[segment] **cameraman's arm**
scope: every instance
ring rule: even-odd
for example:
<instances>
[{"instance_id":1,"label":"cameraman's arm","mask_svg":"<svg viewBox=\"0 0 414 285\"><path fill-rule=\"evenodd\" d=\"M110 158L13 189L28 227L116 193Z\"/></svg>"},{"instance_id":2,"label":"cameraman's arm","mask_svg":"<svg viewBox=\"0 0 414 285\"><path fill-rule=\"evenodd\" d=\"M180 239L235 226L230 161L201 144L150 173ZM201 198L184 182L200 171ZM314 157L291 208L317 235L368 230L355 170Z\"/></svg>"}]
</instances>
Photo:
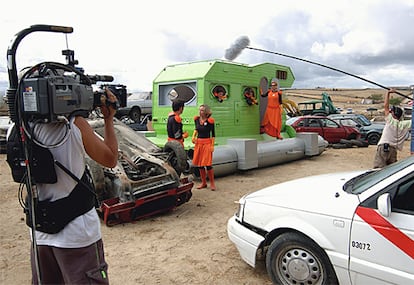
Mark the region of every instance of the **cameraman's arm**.
<instances>
[{"instance_id":1,"label":"cameraman's arm","mask_svg":"<svg viewBox=\"0 0 414 285\"><path fill-rule=\"evenodd\" d=\"M89 156L94 160L104 166L108 167L112 167L116 166L118 157L118 146L117 139L115 134L113 120L116 110L109 106L104 105L100 108L104 117L105 127L104 140L97 136L87 121L82 117L76 117L75 123L80 130L82 134L83 143L86 151ZM111 93L113 92L108 91L108 100L112 102L116 102L116 97Z\"/></svg>"}]
</instances>

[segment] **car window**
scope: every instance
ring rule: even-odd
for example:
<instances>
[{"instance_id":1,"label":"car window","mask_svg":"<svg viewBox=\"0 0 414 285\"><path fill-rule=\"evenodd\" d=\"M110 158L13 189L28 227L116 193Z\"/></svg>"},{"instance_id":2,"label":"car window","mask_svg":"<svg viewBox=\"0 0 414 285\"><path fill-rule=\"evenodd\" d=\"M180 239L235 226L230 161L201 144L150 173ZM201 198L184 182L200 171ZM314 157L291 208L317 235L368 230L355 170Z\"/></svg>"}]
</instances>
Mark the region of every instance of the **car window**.
<instances>
[{"instance_id":1,"label":"car window","mask_svg":"<svg viewBox=\"0 0 414 285\"><path fill-rule=\"evenodd\" d=\"M414 179L411 179L411 180L399 186L395 195L392 200L392 211L397 212L407 213L408 212L412 214L414 213Z\"/></svg>"},{"instance_id":2,"label":"car window","mask_svg":"<svg viewBox=\"0 0 414 285\"><path fill-rule=\"evenodd\" d=\"M337 128L339 127L337 123L331 120L327 119L321 119L322 123L323 126L326 127L333 128Z\"/></svg>"},{"instance_id":3,"label":"car window","mask_svg":"<svg viewBox=\"0 0 414 285\"><path fill-rule=\"evenodd\" d=\"M289 125L291 125L295 123L299 118L297 117L293 117L289 118L287 121L286 119L286 124Z\"/></svg>"},{"instance_id":4,"label":"car window","mask_svg":"<svg viewBox=\"0 0 414 285\"><path fill-rule=\"evenodd\" d=\"M342 125L347 126L356 127L358 123L351 119L341 119L340 122Z\"/></svg>"},{"instance_id":5,"label":"car window","mask_svg":"<svg viewBox=\"0 0 414 285\"><path fill-rule=\"evenodd\" d=\"M308 122L308 126L311 127L320 127L320 125L317 119L309 119Z\"/></svg>"},{"instance_id":6,"label":"car window","mask_svg":"<svg viewBox=\"0 0 414 285\"><path fill-rule=\"evenodd\" d=\"M299 127L304 127L305 125L305 120L302 120L298 122L297 125Z\"/></svg>"},{"instance_id":7,"label":"car window","mask_svg":"<svg viewBox=\"0 0 414 285\"><path fill-rule=\"evenodd\" d=\"M369 119L362 115L358 116L357 118L360 124L364 125L366 126L371 125L371 121Z\"/></svg>"}]
</instances>

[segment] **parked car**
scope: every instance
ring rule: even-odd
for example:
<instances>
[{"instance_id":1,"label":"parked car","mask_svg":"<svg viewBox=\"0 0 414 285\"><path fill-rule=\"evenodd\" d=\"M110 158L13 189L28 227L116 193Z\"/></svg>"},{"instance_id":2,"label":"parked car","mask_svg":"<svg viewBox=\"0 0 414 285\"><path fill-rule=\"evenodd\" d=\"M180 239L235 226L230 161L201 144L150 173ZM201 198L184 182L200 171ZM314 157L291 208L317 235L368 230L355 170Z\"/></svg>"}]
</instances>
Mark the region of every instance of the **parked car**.
<instances>
[{"instance_id":1,"label":"parked car","mask_svg":"<svg viewBox=\"0 0 414 285\"><path fill-rule=\"evenodd\" d=\"M0 116L0 153L5 153L6 151L6 146L7 142L6 138L8 129L12 126L12 122L9 116Z\"/></svg>"},{"instance_id":2,"label":"parked car","mask_svg":"<svg viewBox=\"0 0 414 285\"><path fill-rule=\"evenodd\" d=\"M327 117L334 120L342 125L358 128L361 134L361 139L367 141L371 145L376 145L381 137L383 129L385 125L385 122L379 122L381 123L375 122L376 123L371 122L368 118L361 114L332 114Z\"/></svg>"},{"instance_id":3,"label":"parked car","mask_svg":"<svg viewBox=\"0 0 414 285\"><path fill-rule=\"evenodd\" d=\"M151 91L147 92L140 92L134 93L127 97L127 102L126 107L119 108L116 114L117 118L121 118L127 116L132 120L137 123L137 122L141 122L141 116L146 115L151 116L152 112L152 92Z\"/></svg>"},{"instance_id":4,"label":"parked car","mask_svg":"<svg viewBox=\"0 0 414 285\"><path fill-rule=\"evenodd\" d=\"M360 139L360 133L357 128L342 125L338 123L333 120L323 116L300 116L289 118L286 122L286 124L292 126L296 132L316 132L327 141L331 144L338 143L343 139L350 140L356 140Z\"/></svg>"},{"instance_id":5,"label":"parked car","mask_svg":"<svg viewBox=\"0 0 414 285\"><path fill-rule=\"evenodd\" d=\"M381 169L335 173L306 177L271 186L244 196L239 201L239 207L235 215L228 220L227 227L228 237L234 244L245 262L253 267L264 260L269 275L274 284L350 284L354 285L377 284L414 284L414 155Z\"/></svg>"}]
</instances>

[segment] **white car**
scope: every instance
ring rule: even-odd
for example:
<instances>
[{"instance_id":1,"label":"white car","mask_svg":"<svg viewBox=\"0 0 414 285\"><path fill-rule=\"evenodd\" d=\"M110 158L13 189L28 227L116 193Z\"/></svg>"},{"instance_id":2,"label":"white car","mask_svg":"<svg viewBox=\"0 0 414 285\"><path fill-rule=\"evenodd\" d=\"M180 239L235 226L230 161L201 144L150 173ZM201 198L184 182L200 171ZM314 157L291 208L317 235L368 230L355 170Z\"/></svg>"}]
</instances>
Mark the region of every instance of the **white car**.
<instances>
[{"instance_id":1,"label":"white car","mask_svg":"<svg viewBox=\"0 0 414 285\"><path fill-rule=\"evenodd\" d=\"M141 121L141 116L146 115L150 116L152 113L152 91L148 92L139 92L131 94L127 99L127 103L126 107L122 107L118 109L116 116L121 119L123 116L128 116L132 120L137 123Z\"/></svg>"},{"instance_id":2,"label":"white car","mask_svg":"<svg viewBox=\"0 0 414 285\"><path fill-rule=\"evenodd\" d=\"M7 145L7 133L9 129L12 125L12 122L9 116L0 116L0 153L6 153Z\"/></svg>"},{"instance_id":3,"label":"white car","mask_svg":"<svg viewBox=\"0 0 414 285\"><path fill-rule=\"evenodd\" d=\"M414 284L414 155L379 170L358 171L311 176L274 185L244 196L240 199L238 212L228 220L227 229L229 238L236 246L243 260L253 267L264 259L269 276L275 284L351 284L355 285L378 284Z\"/></svg>"}]
</instances>

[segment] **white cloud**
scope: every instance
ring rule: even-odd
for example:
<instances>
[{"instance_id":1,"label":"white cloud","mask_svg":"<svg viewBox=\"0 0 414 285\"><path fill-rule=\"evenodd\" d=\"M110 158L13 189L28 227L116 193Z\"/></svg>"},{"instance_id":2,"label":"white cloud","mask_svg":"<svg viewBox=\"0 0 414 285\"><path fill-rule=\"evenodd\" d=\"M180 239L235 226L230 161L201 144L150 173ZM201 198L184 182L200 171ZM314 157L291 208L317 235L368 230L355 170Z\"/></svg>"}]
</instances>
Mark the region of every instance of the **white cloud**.
<instances>
[{"instance_id":1,"label":"white cloud","mask_svg":"<svg viewBox=\"0 0 414 285\"><path fill-rule=\"evenodd\" d=\"M241 35L246 35L250 38L251 46L279 52L318 62L381 81L386 85L408 85L413 83L412 76L414 69L414 31L408 28L414 20L414 2L410 0L388 1L384 0L294 1L284 2L268 0L262 1L221 1L215 0L197 3L191 0L136 2L122 0L118 1L72 1L64 4L49 0L37 1L22 0L7 3L7 12L1 16L0 46L5 54L9 43L15 33L34 24L51 24L74 27L74 32L68 36L69 48L74 49L76 58L88 74L109 74L114 76L117 82L127 85L129 89L147 90L152 88L152 81L166 65L187 61L217 59L222 58L225 50ZM356 87L369 84L330 70L274 55L245 50L235 61L244 63L275 62L291 66L297 79L294 86L301 87L329 86L336 87ZM19 46L17 53L18 68L44 61L65 61L60 51L66 48L66 39L62 34L35 33L26 37ZM0 83L6 70L5 56L0 58Z\"/></svg>"}]
</instances>

